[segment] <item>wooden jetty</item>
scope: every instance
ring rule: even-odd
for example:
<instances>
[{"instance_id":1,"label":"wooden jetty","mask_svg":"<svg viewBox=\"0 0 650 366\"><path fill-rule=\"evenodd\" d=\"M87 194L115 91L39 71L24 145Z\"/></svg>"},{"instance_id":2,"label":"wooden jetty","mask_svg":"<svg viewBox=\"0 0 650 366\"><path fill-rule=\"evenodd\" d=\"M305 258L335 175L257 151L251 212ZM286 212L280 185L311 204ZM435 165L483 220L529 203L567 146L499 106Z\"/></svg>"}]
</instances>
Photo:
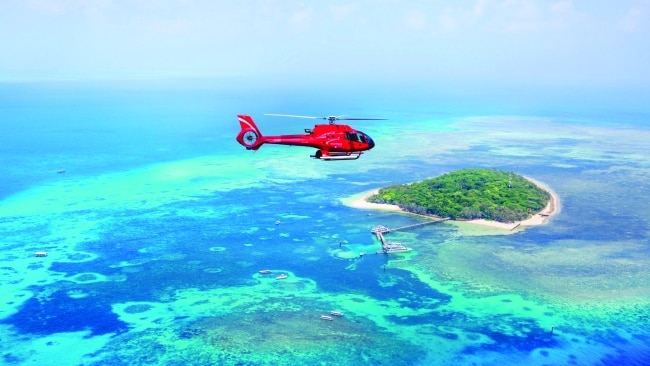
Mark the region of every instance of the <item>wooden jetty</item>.
<instances>
[{"instance_id":1,"label":"wooden jetty","mask_svg":"<svg viewBox=\"0 0 650 366\"><path fill-rule=\"evenodd\" d=\"M382 250L384 254L400 252L407 252L412 251L412 248L405 246L398 242L392 242L386 240L384 234L397 231L403 231L412 229L427 225L433 224L449 220L449 218L443 218L435 220L394 228L389 228L381 225L374 227L371 231L378 239L382 244ZM382 252L376 252L378 254Z\"/></svg>"}]
</instances>

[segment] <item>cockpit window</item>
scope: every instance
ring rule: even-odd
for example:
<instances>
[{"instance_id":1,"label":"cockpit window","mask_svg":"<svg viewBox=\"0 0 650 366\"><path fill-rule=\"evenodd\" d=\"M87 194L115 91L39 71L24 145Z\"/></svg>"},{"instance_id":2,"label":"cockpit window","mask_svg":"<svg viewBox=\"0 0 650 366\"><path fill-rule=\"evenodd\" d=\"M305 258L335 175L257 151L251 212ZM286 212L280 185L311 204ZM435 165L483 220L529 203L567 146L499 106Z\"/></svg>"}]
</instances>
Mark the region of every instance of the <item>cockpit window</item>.
<instances>
[{"instance_id":1,"label":"cockpit window","mask_svg":"<svg viewBox=\"0 0 650 366\"><path fill-rule=\"evenodd\" d=\"M358 142L366 143L367 141L365 135L361 133L357 132L346 132L346 138L351 141Z\"/></svg>"}]
</instances>

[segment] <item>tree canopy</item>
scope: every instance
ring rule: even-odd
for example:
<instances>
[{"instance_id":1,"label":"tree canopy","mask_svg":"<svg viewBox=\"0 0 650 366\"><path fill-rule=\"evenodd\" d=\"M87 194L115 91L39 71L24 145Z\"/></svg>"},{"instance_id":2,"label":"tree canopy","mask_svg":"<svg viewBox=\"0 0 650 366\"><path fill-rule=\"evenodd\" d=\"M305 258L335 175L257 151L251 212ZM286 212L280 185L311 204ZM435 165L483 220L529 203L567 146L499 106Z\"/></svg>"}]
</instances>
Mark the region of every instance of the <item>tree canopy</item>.
<instances>
[{"instance_id":1,"label":"tree canopy","mask_svg":"<svg viewBox=\"0 0 650 366\"><path fill-rule=\"evenodd\" d=\"M383 188L375 195L368 198L368 202L393 204L398 206L406 211L419 214L432 215L454 219L485 219L503 222L511 222L523 220L528 218L544 209L550 200L550 194L522 176L509 172L483 168L470 168L456 171L415 183L396 185Z\"/></svg>"}]
</instances>

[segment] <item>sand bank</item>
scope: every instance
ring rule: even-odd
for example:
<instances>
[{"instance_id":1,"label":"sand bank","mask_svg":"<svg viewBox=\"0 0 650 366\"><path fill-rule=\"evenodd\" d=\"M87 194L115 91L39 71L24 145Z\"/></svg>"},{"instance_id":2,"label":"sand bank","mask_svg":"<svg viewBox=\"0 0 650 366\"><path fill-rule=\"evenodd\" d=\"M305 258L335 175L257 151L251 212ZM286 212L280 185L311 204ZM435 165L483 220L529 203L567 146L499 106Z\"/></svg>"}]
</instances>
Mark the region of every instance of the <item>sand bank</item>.
<instances>
[{"instance_id":1,"label":"sand bank","mask_svg":"<svg viewBox=\"0 0 650 366\"><path fill-rule=\"evenodd\" d=\"M513 230L517 228L531 226L541 225L547 222L551 216L559 212L559 200L557 194L544 184L527 177L524 177L546 191L551 195L548 205L543 210L526 220L509 223L505 223L489 220L482 219L470 220L458 220L461 222L488 226L506 230ZM362 209L384 210L391 211L399 211L406 212L398 206L389 204L379 204L368 202L367 198L371 197L379 192L379 188L360 193L342 200L343 204L350 207Z\"/></svg>"}]
</instances>

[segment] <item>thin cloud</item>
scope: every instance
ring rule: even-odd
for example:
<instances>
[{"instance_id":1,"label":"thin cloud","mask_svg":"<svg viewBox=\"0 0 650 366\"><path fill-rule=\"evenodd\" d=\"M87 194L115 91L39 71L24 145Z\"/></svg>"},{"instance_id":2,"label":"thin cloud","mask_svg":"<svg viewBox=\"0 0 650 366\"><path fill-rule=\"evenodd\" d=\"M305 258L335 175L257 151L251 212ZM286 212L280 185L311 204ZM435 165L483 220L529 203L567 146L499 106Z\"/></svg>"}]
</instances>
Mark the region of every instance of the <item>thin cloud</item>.
<instances>
[{"instance_id":1,"label":"thin cloud","mask_svg":"<svg viewBox=\"0 0 650 366\"><path fill-rule=\"evenodd\" d=\"M629 9L618 22L621 29L627 32L632 33L636 33L642 30L645 25L645 10L639 7L635 7Z\"/></svg>"}]
</instances>

